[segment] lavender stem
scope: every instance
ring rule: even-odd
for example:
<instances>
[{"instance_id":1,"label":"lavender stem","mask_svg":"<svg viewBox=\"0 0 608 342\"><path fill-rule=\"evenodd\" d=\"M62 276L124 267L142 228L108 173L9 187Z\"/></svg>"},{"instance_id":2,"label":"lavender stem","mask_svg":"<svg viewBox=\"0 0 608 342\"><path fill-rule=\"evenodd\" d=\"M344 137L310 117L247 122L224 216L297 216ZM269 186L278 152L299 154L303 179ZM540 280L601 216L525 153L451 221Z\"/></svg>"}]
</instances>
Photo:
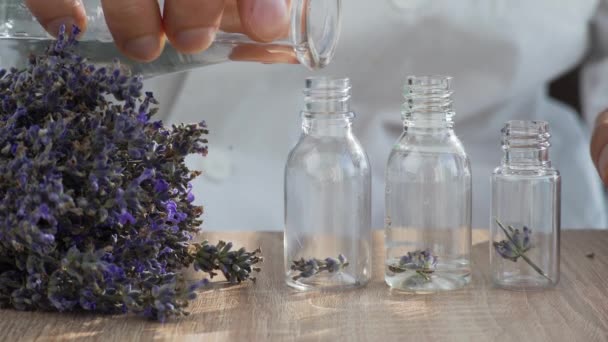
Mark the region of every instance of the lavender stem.
<instances>
[{"instance_id":1,"label":"lavender stem","mask_svg":"<svg viewBox=\"0 0 608 342\"><path fill-rule=\"evenodd\" d=\"M544 273L543 270L530 260L519 247L512 237L511 237L506 228L502 225L498 219L494 219L498 225L503 231L505 235L513 245L516 250L517 254L527 263L538 273L545 278L551 282L553 282L553 280Z\"/></svg>"}]
</instances>

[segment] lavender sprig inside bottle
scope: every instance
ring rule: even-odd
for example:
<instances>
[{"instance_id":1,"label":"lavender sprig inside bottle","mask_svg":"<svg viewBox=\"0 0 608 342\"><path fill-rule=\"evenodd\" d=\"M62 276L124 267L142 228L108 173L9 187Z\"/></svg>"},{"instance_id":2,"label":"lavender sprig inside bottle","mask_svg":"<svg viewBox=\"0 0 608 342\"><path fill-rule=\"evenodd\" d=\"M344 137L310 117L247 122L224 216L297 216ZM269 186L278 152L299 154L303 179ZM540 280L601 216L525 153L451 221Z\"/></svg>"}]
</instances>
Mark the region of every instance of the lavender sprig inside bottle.
<instances>
[{"instance_id":1,"label":"lavender sprig inside bottle","mask_svg":"<svg viewBox=\"0 0 608 342\"><path fill-rule=\"evenodd\" d=\"M291 278L295 281L301 278L308 278L325 271L332 273L338 273L350 264L344 255L340 254L337 259L332 257L328 257L324 259L318 259L314 258L308 259L301 258L300 260L293 260L291 267L291 271L300 272Z\"/></svg>"},{"instance_id":2,"label":"lavender sprig inside bottle","mask_svg":"<svg viewBox=\"0 0 608 342\"><path fill-rule=\"evenodd\" d=\"M524 254L532 248L531 237L532 230L525 226L523 227L521 231L510 226L506 227L496 218L496 223L501 229L507 239L497 242L493 242L493 245L498 255L505 259L517 262L520 257L522 259L527 263L539 274L550 281L552 281L546 273Z\"/></svg>"},{"instance_id":3,"label":"lavender sprig inside bottle","mask_svg":"<svg viewBox=\"0 0 608 342\"><path fill-rule=\"evenodd\" d=\"M400 258L398 262L388 266L388 268L391 272L400 273L410 270L415 271L427 281L431 280L430 276L435 270L438 259L428 247L426 250L420 250L408 253Z\"/></svg>"}]
</instances>

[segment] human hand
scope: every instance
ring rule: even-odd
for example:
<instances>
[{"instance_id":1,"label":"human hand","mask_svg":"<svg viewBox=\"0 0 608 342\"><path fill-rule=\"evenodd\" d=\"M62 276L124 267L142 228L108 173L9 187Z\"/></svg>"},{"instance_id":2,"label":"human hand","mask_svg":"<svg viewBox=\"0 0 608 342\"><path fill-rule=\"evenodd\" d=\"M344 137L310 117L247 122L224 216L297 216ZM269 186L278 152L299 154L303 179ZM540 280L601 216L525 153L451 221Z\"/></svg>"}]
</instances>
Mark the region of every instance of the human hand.
<instances>
[{"instance_id":1,"label":"human hand","mask_svg":"<svg viewBox=\"0 0 608 342\"><path fill-rule=\"evenodd\" d=\"M606 110L597 117L594 129L592 136L590 149L593 161L604 184L608 186L608 110Z\"/></svg>"},{"instance_id":2,"label":"human hand","mask_svg":"<svg viewBox=\"0 0 608 342\"><path fill-rule=\"evenodd\" d=\"M166 36L176 50L185 53L195 53L207 49L212 43L218 30L244 33L258 41L267 42L275 40L284 36L289 23L288 11L290 0L165 0L163 17L157 0L101 0L106 21L117 46L126 56L139 61L152 61L162 53ZM56 36L61 25L78 25L82 30L86 30L86 14L81 0L25 0L26 5L47 31Z\"/></svg>"}]
</instances>

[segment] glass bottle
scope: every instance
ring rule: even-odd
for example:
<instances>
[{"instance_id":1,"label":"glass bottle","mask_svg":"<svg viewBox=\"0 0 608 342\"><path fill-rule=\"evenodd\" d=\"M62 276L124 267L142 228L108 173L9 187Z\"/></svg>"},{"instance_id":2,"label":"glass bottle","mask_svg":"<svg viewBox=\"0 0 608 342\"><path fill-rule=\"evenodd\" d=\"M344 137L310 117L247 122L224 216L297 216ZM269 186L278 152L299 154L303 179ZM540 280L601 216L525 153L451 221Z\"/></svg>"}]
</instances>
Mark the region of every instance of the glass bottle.
<instances>
[{"instance_id":1,"label":"glass bottle","mask_svg":"<svg viewBox=\"0 0 608 342\"><path fill-rule=\"evenodd\" d=\"M516 290L541 289L555 286L559 280L560 232L560 197L561 181L559 172L552 167L549 158L550 136L548 122L538 121L509 121L502 130L502 143L504 154L502 165L496 168L492 176L492 203L491 216L490 267L494 284L501 288Z\"/></svg>"},{"instance_id":2,"label":"glass bottle","mask_svg":"<svg viewBox=\"0 0 608 342\"><path fill-rule=\"evenodd\" d=\"M385 281L391 288L419 293L431 292L461 288L470 282L471 216L472 196L470 163L463 146L453 130L453 120L451 78L442 76L407 77L404 93L405 101L403 111L404 131L390 153L386 173L386 191L385 195L386 217L385 245L386 249Z\"/></svg>"},{"instance_id":3,"label":"glass bottle","mask_svg":"<svg viewBox=\"0 0 608 342\"><path fill-rule=\"evenodd\" d=\"M159 58L151 63L137 63L123 57L115 46L111 35L107 27L100 2L86 0L84 4L88 18L88 28L81 38L80 52L92 62L99 64L110 64L116 58L130 67L133 72L141 74L146 78L231 61L252 61L264 63L299 63L311 69L319 69L329 64L332 59L339 35L340 24L341 0L292 0L291 5L291 20L288 34L282 39L267 43L255 42L243 34L220 31L209 49L201 53L189 55L180 53L168 44ZM7 0L0 2L0 66L10 61L10 65L24 66L30 53L43 53L53 39L40 25L31 14L22 0Z\"/></svg>"},{"instance_id":4,"label":"glass bottle","mask_svg":"<svg viewBox=\"0 0 608 342\"><path fill-rule=\"evenodd\" d=\"M302 120L302 133L299 140L289 155L285 170L285 215L284 248L286 283L297 290L336 289L363 286L369 281L371 274L371 170L367 156L351 128L355 115L350 108L351 84L349 79L321 78L307 78L305 92L305 107L301 114Z\"/></svg>"}]
</instances>

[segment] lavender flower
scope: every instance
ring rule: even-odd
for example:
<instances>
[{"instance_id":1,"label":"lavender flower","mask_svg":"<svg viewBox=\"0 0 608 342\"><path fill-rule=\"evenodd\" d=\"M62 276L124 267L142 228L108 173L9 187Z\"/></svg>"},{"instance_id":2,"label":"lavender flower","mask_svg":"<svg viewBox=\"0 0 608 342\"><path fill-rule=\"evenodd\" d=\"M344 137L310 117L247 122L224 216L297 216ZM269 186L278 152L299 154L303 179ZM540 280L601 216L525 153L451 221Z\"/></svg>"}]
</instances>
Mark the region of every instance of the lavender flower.
<instances>
[{"instance_id":1,"label":"lavender flower","mask_svg":"<svg viewBox=\"0 0 608 342\"><path fill-rule=\"evenodd\" d=\"M44 55L30 57L28 66L22 70L12 69L0 71L0 307L10 307L20 310L92 311L103 313L133 312L162 321L174 316L186 314L188 302L196 297L195 291L206 284L205 280L188 285L179 272L192 264L213 277L219 268L232 283L250 279L250 272L259 270L253 266L260 261L259 250L249 253L242 249L233 252L223 242L215 246L217 253L208 253L212 245L191 243L197 233L203 209L193 204L190 183L200 173L191 171L185 166L184 159L189 154L207 155L206 123L176 125L167 130L159 121L152 121L158 103L151 93L144 93L141 76L133 76L118 62L109 67L97 68L75 53L77 28L69 36L63 27L57 40Z\"/></svg>"},{"instance_id":2,"label":"lavender flower","mask_svg":"<svg viewBox=\"0 0 608 342\"><path fill-rule=\"evenodd\" d=\"M504 234L507 239L498 242L494 241L493 245L498 255L505 259L515 262L520 258L530 265L536 272L550 281L552 281L543 270L531 261L525 254L527 252L532 248L531 241L531 234L532 232L528 227L524 226L521 231L510 226L507 229L497 218L495 221Z\"/></svg>"},{"instance_id":3,"label":"lavender flower","mask_svg":"<svg viewBox=\"0 0 608 342\"><path fill-rule=\"evenodd\" d=\"M388 269L392 272L397 273L401 273L409 270L413 270L421 276L427 281L431 281L430 276L435 270L438 259L429 248L425 250L420 250L408 253L400 258L399 261L391 265L388 265Z\"/></svg>"},{"instance_id":4,"label":"lavender flower","mask_svg":"<svg viewBox=\"0 0 608 342\"><path fill-rule=\"evenodd\" d=\"M260 272L260 268L254 265L262 262L261 249L257 249L252 252L247 252L244 248L234 251L231 250L233 243L221 241L216 245L211 245L206 241L201 245L196 245L198 251L195 256L194 265L195 269L209 273L211 278L217 275L214 271L220 271L229 282L235 284L249 279L255 281L256 277L251 277L251 272Z\"/></svg>"},{"instance_id":5,"label":"lavender flower","mask_svg":"<svg viewBox=\"0 0 608 342\"><path fill-rule=\"evenodd\" d=\"M291 266L291 270L298 273L291 278L295 281L301 278L308 278L325 271L332 273L337 273L341 271L350 264L344 255L340 254L336 260L336 258L328 257L324 259L318 259L314 258L308 259L301 258L300 260L294 260Z\"/></svg>"}]
</instances>

